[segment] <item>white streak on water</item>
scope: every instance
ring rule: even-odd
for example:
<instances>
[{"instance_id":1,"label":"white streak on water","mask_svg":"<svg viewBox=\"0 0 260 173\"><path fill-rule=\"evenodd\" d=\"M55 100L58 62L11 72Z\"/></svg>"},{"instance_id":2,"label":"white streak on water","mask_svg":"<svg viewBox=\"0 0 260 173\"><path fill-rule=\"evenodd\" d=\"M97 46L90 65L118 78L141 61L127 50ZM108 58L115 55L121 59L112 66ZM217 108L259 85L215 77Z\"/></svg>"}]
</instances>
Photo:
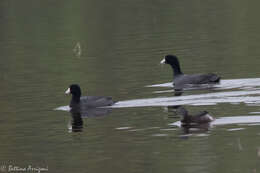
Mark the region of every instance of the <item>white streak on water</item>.
<instances>
[{"instance_id":1,"label":"white streak on water","mask_svg":"<svg viewBox=\"0 0 260 173\"><path fill-rule=\"evenodd\" d=\"M68 111L70 111L70 107L68 106L61 106L54 109L55 110Z\"/></svg>"},{"instance_id":2,"label":"white streak on water","mask_svg":"<svg viewBox=\"0 0 260 173\"><path fill-rule=\"evenodd\" d=\"M156 106L164 106L185 105L214 105L218 103L233 103L233 104L237 103L256 104L260 104L260 90L256 90L254 91L237 91L221 92L213 93L201 94L184 96L172 97L164 97L154 98L140 99L121 101L118 102L114 105L110 107L112 108L135 107Z\"/></svg>"},{"instance_id":3,"label":"white streak on water","mask_svg":"<svg viewBox=\"0 0 260 173\"><path fill-rule=\"evenodd\" d=\"M173 82L167 82L169 83L158 84L148 85L144 87L173 87Z\"/></svg>"},{"instance_id":4,"label":"white streak on water","mask_svg":"<svg viewBox=\"0 0 260 173\"><path fill-rule=\"evenodd\" d=\"M205 134L204 133L200 134L197 134L193 136L200 137L205 137L209 136L209 134Z\"/></svg>"},{"instance_id":5,"label":"white streak on water","mask_svg":"<svg viewBox=\"0 0 260 173\"><path fill-rule=\"evenodd\" d=\"M173 128L170 128L166 129L159 129L162 131L175 131L177 129Z\"/></svg>"},{"instance_id":6,"label":"white streak on water","mask_svg":"<svg viewBox=\"0 0 260 173\"><path fill-rule=\"evenodd\" d=\"M260 112L250 112L250 114L260 114Z\"/></svg>"},{"instance_id":7,"label":"white streak on water","mask_svg":"<svg viewBox=\"0 0 260 173\"><path fill-rule=\"evenodd\" d=\"M127 130L133 128L131 127L119 127L114 129L118 130Z\"/></svg>"},{"instance_id":8,"label":"white streak on water","mask_svg":"<svg viewBox=\"0 0 260 173\"><path fill-rule=\"evenodd\" d=\"M234 128L230 129L227 129L227 131L238 131L246 129L244 128Z\"/></svg>"},{"instance_id":9,"label":"white streak on water","mask_svg":"<svg viewBox=\"0 0 260 173\"><path fill-rule=\"evenodd\" d=\"M233 117L226 117L218 118L214 121L210 123L211 127L213 124L213 126L222 125L239 124L243 124L260 123L260 116L235 116ZM181 122L179 121L177 121L168 125L175 126L181 127L179 126L181 126Z\"/></svg>"},{"instance_id":10,"label":"white streak on water","mask_svg":"<svg viewBox=\"0 0 260 173\"><path fill-rule=\"evenodd\" d=\"M171 93L175 91L173 90L166 90L162 91L154 91L153 93L159 94L164 93Z\"/></svg>"},{"instance_id":11,"label":"white streak on water","mask_svg":"<svg viewBox=\"0 0 260 173\"><path fill-rule=\"evenodd\" d=\"M167 134L154 134L151 136L158 137L164 137L169 135Z\"/></svg>"}]
</instances>

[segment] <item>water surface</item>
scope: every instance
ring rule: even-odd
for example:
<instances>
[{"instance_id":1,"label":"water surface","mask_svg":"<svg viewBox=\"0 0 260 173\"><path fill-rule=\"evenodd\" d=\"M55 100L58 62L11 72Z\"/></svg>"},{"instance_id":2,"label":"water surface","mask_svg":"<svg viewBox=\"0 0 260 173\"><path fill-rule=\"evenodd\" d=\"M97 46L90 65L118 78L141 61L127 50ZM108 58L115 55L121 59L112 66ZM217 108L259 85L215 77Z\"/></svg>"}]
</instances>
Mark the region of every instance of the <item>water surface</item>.
<instances>
[{"instance_id":1,"label":"water surface","mask_svg":"<svg viewBox=\"0 0 260 173\"><path fill-rule=\"evenodd\" d=\"M1 98L0 121L0 165L48 167L49 172L126 172L205 172L215 173L222 172L235 173L256 172L260 171L259 162L260 133L259 122L243 123L214 126L207 131L191 130L188 134L181 128L169 125L180 120L173 111L165 110L164 106L175 104L182 104L191 112L207 111L216 118L244 116L260 116L259 101L259 77L260 51L258 47L260 39L260 25L258 21L259 11L259 2L227 1L172 1L168 0L158 1L137 0L93 1L34 1L30 0L22 1L1 0L0 5L0 59ZM71 83L79 83L84 94L112 96L123 107L114 109L107 115L95 117L84 117L81 130L77 132L72 131L73 118L68 111L54 111L55 108L68 105L70 97L64 95L65 90ZM172 81L172 72L169 66L160 66L159 61L169 53L178 55L185 73L215 72L221 76L224 82L214 89L194 90L185 91L180 97L175 97L173 92L159 92L173 89L160 87L144 87L150 85L168 83Z\"/></svg>"}]
</instances>

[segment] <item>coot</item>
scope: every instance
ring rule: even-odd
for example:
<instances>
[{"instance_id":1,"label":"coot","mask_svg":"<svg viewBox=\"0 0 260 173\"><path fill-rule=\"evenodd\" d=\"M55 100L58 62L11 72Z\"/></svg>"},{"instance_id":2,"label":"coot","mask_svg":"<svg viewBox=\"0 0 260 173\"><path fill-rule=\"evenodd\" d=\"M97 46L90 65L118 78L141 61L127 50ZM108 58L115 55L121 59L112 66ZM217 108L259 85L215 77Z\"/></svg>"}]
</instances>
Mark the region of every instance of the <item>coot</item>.
<instances>
[{"instance_id":1,"label":"coot","mask_svg":"<svg viewBox=\"0 0 260 173\"><path fill-rule=\"evenodd\" d=\"M78 84L72 84L67 90L65 93L68 94L72 94L72 98L70 102L70 107L75 109L78 108L92 108L99 107L110 106L114 104L115 103L112 99L112 97L94 96L81 96L81 90Z\"/></svg>"},{"instance_id":2,"label":"coot","mask_svg":"<svg viewBox=\"0 0 260 173\"><path fill-rule=\"evenodd\" d=\"M171 65L174 74L173 75L174 77L173 82L175 89L181 89L185 87L188 87L188 85L207 84L215 84L219 82L220 81L220 77L217 75L212 73L204 74L194 74L186 75L188 74L183 74L181 70L180 65L178 58L174 55L166 55L164 59L161 62L161 64L167 64Z\"/></svg>"}]
</instances>

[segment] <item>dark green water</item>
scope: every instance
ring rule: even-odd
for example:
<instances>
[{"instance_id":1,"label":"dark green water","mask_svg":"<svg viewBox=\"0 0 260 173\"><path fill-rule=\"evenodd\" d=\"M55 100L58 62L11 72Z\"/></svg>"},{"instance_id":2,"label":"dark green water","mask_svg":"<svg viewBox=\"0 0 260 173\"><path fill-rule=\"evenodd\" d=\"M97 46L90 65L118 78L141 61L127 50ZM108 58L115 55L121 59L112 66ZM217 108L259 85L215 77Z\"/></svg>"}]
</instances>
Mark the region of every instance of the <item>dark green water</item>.
<instances>
[{"instance_id":1,"label":"dark green water","mask_svg":"<svg viewBox=\"0 0 260 173\"><path fill-rule=\"evenodd\" d=\"M173 112L167 112L161 107L138 107L113 109L108 116L92 118L84 118L83 131L78 133L69 132L68 125L71 120L70 113L63 111L53 111L57 107L69 104L70 97L64 95L65 90L72 83L79 83L85 95L110 95L116 100L123 100L172 96L173 93L157 94L153 92L161 89L143 87L147 85L170 82L173 74L168 66L160 67L159 62L168 53L179 55L184 72L189 73L212 72L218 73L224 79L256 78L260 76L259 66L260 62L260 44L259 2L235 1L207 1L169 0L153 1L141 0L85 1L81 0L75 1L36 1L28 0L24 1L2 0L0 4L0 106L0 163L2 172L7 172L10 165L21 167L48 167L48 172L104 172L108 173L121 172L137 173L141 172L216 173L223 172L232 173L259 172L260 168L259 164L260 130L259 126L229 125L213 127L209 132L196 133L191 136L183 136L182 129L168 126L179 118L172 118ZM192 112L206 110L216 117L248 115L253 112L260 112L258 105L249 106L242 102L238 104L223 103L207 106L185 106ZM184 95L210 93L215 91L206 90L185 92ZM81 53L73 52L76 43L80 43ZM242 128L244 129L235 131L229 129Z\"/></svg>"}]
</instances>

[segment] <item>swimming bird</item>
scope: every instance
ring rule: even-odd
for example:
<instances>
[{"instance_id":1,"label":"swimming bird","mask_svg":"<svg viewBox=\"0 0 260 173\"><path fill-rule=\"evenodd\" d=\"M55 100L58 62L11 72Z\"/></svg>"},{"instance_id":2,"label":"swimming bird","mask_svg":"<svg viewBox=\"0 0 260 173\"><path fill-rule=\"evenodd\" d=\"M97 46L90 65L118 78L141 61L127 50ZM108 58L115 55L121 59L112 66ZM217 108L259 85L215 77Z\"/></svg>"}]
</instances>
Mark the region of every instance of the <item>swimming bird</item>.
<instances>
[{"instance_id":1,"label":"swimming bird","mask_svg":"<svg viewBox=\"0 0 260 173\"><path fill-rule=\"evenodd\" d=\"M115 103L112 99L112 97L94 96L81 96L81 90L79 85L77 84L72 84L66 91L65 93L68 94L72 94L72 98L70 102L70 107L74 109L92 108L99 107L110 106L114 104Z\"/></svg>"},{"instance_id":2,"label":"swimming bird","mask_svg":"<svg viewBox=\"0 0 260 173\"><path fill-rule=\"evenodd\" d=\"M194 115L190 115L186 109L182 106L181 106L177 108L177 112L181 117L181 123L185 125L196 124L202 124L209 123L215 120L207 111L203 111Z\"/></svg>"},{"instance_id":3,"label":"swimming bird","mask_svg":"<svg viewBox=\"0 0 260 173\"><path fill-rule=\"evenodd\" d=\"M175 89L180 89L190 86L188 85L207 84L217 84L220 80L220 76L217 75L212 73L204 74L183 74L183 72L181 70L179 61L176 55L166 55L164 59L161 62L161 64L168 64L172 67L173 71L173 78L174 76L173 83Z\"/></svg>"}]
</instances>

